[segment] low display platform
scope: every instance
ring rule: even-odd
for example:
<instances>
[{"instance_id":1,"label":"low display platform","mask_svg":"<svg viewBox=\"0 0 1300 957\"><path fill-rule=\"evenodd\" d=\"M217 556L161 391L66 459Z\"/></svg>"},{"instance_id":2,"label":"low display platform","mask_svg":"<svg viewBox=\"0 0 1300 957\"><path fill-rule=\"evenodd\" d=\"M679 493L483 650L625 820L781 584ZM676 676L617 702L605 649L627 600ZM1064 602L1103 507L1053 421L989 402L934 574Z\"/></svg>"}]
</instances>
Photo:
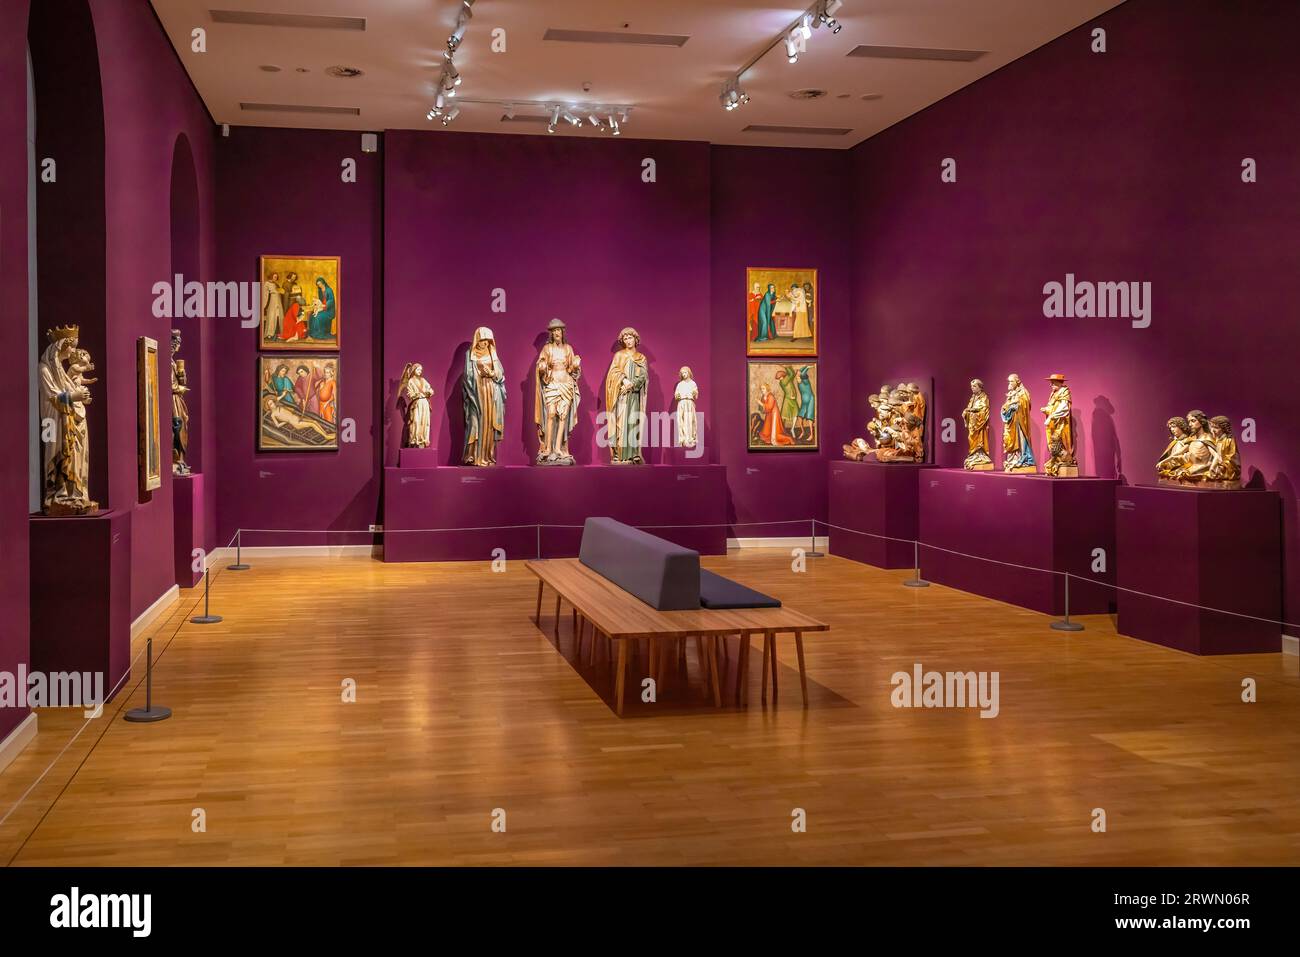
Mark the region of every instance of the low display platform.
<instances>
[{"instance_id":1,"label":"low display platform","mask_svg":"<svg viewBox=\"0 0 1300 957\"><path fill-rule=\"evenodd\" d=\"M180 587L189 588L198 584L202 579L202 571L195 571L194 549L203 548L204 516L204 479L202 473L191 473L187 475L173 475L174 547L174 562L176 582Z\"/></svg>"},{"instance_id":2,"label":"low display platform","mask_svg":"<svg viewBox=\"0 0 1300 957\"><path fill-rule=\"evenodd\" d=\"M869 461L831 460L828 465L829 550L831 554L883 568L908 568L914 566L914 545L919 533L919 477L937 468L928 463L884 463Z\"/></svg>"},{"instance_id":3,"label":"low display platform","mask_svg":"<svg viewBox=\"0 0 1300 957\"><path fill-rule=\"evenodd\" d=\"M424 448L401 448L398 452L398 468L435 468L440 466L439 450L435 447L426 447Z\"/></svg>"},{"instance_id":4,"label":"low display platform","mask_svg":"<svg viewBox=\"0 0 1300 957\"><path fill-rule=\"evenodd\" d=\"M37 514L30 517L31 606L30 671L103 673L104 694L109 701L130 670L131 636L131 512L111 509L84 516L50 517ZM77 569L96 569L98 574L80 574Z\"/></svg>"},{"instance_id":5,"label":"low display platform","mask_svg":"<svg viewBox=\"0 0 1300 957\"><path fill-rule=\"evenodd\" d=\"M386 468L384 495L384 560L392 562L429 561L491 561L495 549L503 549L505 558L555 558L577 556L584 522L588 516L608 516L705 554L726 554L726 468L720 465L679 466L675 465L611 466L525 466L410 468Z\"/></svg>"},{"instance_id":6,"label":"low display platform","mask_svg":"<svg viewBox=\"0 0 1300 957\"><path fill-rule=\"evenodd\" d=\"M1281 498L1276 492L1260 489L1227 490L1169 486L1142 485L1117 489L1116 504L1119 586L1117 629L1121 634L1203 656L1281 651L1281 535Z\"/></svg>"},{"instance_id":7,"label":"low display platform","mask_svg":"<svg viewBox=\"0 0 1300 957\"><path fill-rule=\"evenodd\" d=\"M1088 477L1054 478L1039 474L934 469L919 475L919 527L921 574L927 580L1052 615L1065 612L1065 578L1062 572L1071 572L1069 603L1070 614L1107 613L1113 605L1115 580L1115 491L1119 480ZM1093 572L1096 548L1103 550L1105 571Z\"/></svg>"}]
</instances>

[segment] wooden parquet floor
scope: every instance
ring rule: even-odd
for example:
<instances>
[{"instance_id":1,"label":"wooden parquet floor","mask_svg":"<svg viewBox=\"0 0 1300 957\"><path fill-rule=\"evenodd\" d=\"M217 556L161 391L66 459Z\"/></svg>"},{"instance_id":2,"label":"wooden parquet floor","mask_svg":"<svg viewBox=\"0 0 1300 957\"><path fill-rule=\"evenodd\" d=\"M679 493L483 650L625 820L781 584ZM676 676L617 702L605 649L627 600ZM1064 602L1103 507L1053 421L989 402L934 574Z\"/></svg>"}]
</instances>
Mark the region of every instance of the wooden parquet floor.
<instances>
[{"instance_id":1,"label":"wooden parquet floor","mask_svg":"<svg viewBox=\"0 0 1300 957\"><path fill-rule=\"evenodd\" d=\"M126 724L120 713L143 702L143 660L103 718L86 722L77 710L42 711L38 738L0 777L0 862L16 865L330 865L1295 864L1300 862L1300 682L1294 655L1197 658L1116 635L1110 618L1090 616L1077 636L1053 632L1044 616L944 588L901 588L906 576L833 558L813 559L801 574L782 551L752 550L704 563L830 623L831 632L806 638L810 707L800 708L793 644L781 639L779 704L759 704L760 643L750 653L750 707L716 709L704 698L694 650L652 704L638 701L639 669L625 718L614 716L609 665L576 663L567 605L554 638L553 598L544 603L541 630L532 623L536 582L519 561L496 573L486 563L388 565L364 557L260 559L249 572L213 574L213 611L226 617L220 625L189 625L193 592L149 630L155 637L155 699L176 711L170 722ZM918 662L927 670L1000 672L1000 714L982 720L976 710L893 708L890 677ZM1257 679L1258 703L1240 701L1244 677ZM790 829L795 808L806 811L807 833ZM1090 828L1096 807L1107 813L1105 834ZM356 703L342 702L344 680L356 681ZM492 830L494 808L505 812L505 833ZM196 808L205 814L206 831L192 829Z\"/></svg>"}]
</instances>

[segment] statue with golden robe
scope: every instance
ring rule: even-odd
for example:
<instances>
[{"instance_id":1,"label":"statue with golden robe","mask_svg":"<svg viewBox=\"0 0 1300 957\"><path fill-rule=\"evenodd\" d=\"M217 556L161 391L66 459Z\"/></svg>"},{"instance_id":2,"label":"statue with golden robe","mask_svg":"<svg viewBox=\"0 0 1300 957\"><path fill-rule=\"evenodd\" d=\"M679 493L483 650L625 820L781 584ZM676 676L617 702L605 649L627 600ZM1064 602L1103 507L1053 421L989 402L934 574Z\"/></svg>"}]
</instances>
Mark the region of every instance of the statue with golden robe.
<instances>
[{"instance_id":1,"label":"statue with golden robe","mask_svg":"<svg viewBox=\"0 0 1300 957\"><path fill-rule=\"evenodd\" d=\"M855 461L874 459L881 462L925 462L925 429L926 401L924 395L915 383L900 383L894 388L883 385L879 393L867 399L875 415L867 424L867 432L875 446L861 437L841 447L845 458Z\"/></svg>"},{"instance_id":2,"label":"statue with golden robe","mask_svg":"<svg viewBox=\"0 0 1300 957\"><path fill-rule=\"evenodd\" d=\"M1057 477L1077 477L1079 473L1075 451L1072 424L1072 400L1065 376L1058 373L1047 377L1052 387L1047 404L1041 410L1045 417L1047 459L1044 465L1044 474Z\"/></svg>"},{"instance_id":3,"label":"statue with golden robe","mask_svg":"<svg viewBox=\"0 0 1300 957\"><path fill-rule=\"evenodd\" d=\"M172 431L173 437L173 474L178 475L189 475L192 471L186 460L189 441L189 414L185 394L189 391L185 360L178 357L182 339L180 331L173 328L170 334L171 356Z\"/></svg>"},{"instance_id":4,"label":"statue with golden robe","mask_svg":"<svg viewBox=\"0 0 1300 957\"><path fill-rule=\"evenodd\" d=\"M88 352L79 348L79 326L56 326L48 331L49 344L44 351L38 366L43 466L42 512L51 516L84 515L97 510L99 504L88 496L89 444L85 405L92 401L88 386L96 381L84 374L94 368Z\"/></svg>"},{"instance_id":5,"label":"statue with golden robe","mask_svg":"<svg viewBox=\"0 0 1300 957\"><path fill-rule=\"evenodd\" d=\"M606 421L604 443L610 450L612 464L644 464L642 449L645 435L648 382L648 362L638 348L641 343L639 333L631 326L620 331L618 338L621 348L613 354L604 385Z\"/></svg>"},{"instance_id":6,"label":"statue with golden robe","mask_svg":"<svg viewBox=\"0 0 1300 957\"><path fill-rule=\"evenodd\" d=\"M560 318L553 318L547 328L548 339L541 349L536 362L534 419L539 441L536 463L540 465L573 465L575 461L569 450L569 437L575 425L580 398L577 387L580 374L580 358L566 340L566 325Z\"/></svg>"},{"instance_id":7,"label":"statue with golden robe","mask_svg":"<svg viewBox=\"0 0 1300 957\"><path fill-rule=\"evenodd\" d=\"M1024 386L1018 374L1012 373L1007 379L1007 393L1000 413L1004 426L1004 471L1015 473L1031 473L1037 471L1030 435L1030 424L1029 415L1031 403L1030 393Z\"/></svg>"},{"instance_id":8,"label":"statue with golden robe","mask_svg":"<svg viewBox=\"0 0 1300 957\"><path fill-rule=\"evenodd\" d=\"M968 454L963 465L965 470L984 471L993 470L994 465L990 455L989 429L990 401L981 379L973 379L970 384L971 396L961 415L968 431Z\"/></svg>"}]
</instances>

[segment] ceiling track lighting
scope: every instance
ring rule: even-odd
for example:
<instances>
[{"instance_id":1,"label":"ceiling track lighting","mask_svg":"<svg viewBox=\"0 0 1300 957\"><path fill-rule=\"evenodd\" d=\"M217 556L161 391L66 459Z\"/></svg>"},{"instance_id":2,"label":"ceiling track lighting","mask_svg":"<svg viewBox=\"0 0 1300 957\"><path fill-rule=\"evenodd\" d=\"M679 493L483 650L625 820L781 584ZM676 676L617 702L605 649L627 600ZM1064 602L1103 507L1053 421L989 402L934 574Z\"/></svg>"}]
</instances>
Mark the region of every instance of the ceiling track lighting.
<instances>
[{"instance_id":1,"label":"ceiling track lighting","mask_svg":"<svg viewBox=\"0 0 1300 957\"><path fill-rule=\"evenodd\" d=\"M442 67L439 75L435 104L428 112L427 119L431 121L436 118L441 118L443 126L448 126L460 113L459 107L447 108L447 101L457 95L457 88L462 84L462 78L454 63L454 55L462 43L473 15L472 10L474 0L462 0L453 31L447 38Z\"/></svg>"},{"instance_id":2,"label":"ceiling track lighting","mask_svg":"<svg viewBox=\"0 0 1300 957\"><path fill-rule=\"evenodd\" d=\"M553 134L557 132L563 120L576 129L589 124L597 130L619 136L635 107L627 104L619 105L593 103L507 100L501 99L473 99L459 98L455 106L447 99L449 93L440 96L426 116L429 121L440 119L445 127L460 114L463 105L500 106L506 118L514 119L519 113L538 115L545 120L547 132Z\"/></svg>"},{"instance_id":3,"label":"ceiling track lighting","mask_svg":"<svg viewBox=\"0 0 1300 957\"><path fill-rule=\"evenodd\" d=\"M724 110L731 111L748 102L749 97L740 87L742 77L772 50L783 45L786 58L790 64L796 64L816 29L825 26L833 34L838 34L843 26L834 16L843 6L843 0L820 0L806 10L788 27L723 85L719 100Z\"/></svg>"}]
</instances>

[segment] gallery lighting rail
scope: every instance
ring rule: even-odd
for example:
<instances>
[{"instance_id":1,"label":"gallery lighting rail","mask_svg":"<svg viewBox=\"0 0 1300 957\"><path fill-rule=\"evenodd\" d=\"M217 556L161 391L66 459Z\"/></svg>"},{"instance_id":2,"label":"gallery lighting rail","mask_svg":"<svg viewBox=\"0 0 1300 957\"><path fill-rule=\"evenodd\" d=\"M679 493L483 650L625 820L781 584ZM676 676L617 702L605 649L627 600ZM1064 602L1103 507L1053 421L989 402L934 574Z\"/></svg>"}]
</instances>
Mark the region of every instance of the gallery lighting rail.
<instances>
[{"instance_id":1,"label":"gallery lighting rail","mask_svg":"<svg viewBox=\"0 0 1300 957\"><path fill-rule=\"evenodd\" d=\"M462 79L454 61L455 54L461 45L473 14L472 7L475 0L461 0L456 22L452 32L447 38L433 107L429 111L426 118L430 121L441 119L442 125L447 126L460 114L460 108L452 103Z\"/></svg>"},{"instance_id":2,"label":"gallery lighting rail","mask_svg":"<svg viewBox=\"0 0 1300 957\"><path fill-rule=\"evenodd\" d=\"M732 111L749 102L750 98L741 85L742 77L776 47L784 44L786 56L789 63L796 63L808 40L812 38L814 30L824 26L833 34L839 33L843 25L833 16L843 7L843 0L819 0L814 5L802 13L793 23L724 83L719 96L720 103L725 110Z\"/></svg>"},{"instance_id":3,"label":"gallery lighting rail","mask_svg":"<svg viewBox=\"0 0 1300 957\"><path fill-rule=\"evenodd\" d=\"M589 125L602 132L608 132L615 136L621 135L622 126L627 123L635 106L628 104L604 104L546 101L504 100L496 99L460 99L462 104L500 106L507 117L513 119L518 109L537 111L547 120L547 133L555 133L564 122L575 128Z\"/></svg>"}]
</instances>

